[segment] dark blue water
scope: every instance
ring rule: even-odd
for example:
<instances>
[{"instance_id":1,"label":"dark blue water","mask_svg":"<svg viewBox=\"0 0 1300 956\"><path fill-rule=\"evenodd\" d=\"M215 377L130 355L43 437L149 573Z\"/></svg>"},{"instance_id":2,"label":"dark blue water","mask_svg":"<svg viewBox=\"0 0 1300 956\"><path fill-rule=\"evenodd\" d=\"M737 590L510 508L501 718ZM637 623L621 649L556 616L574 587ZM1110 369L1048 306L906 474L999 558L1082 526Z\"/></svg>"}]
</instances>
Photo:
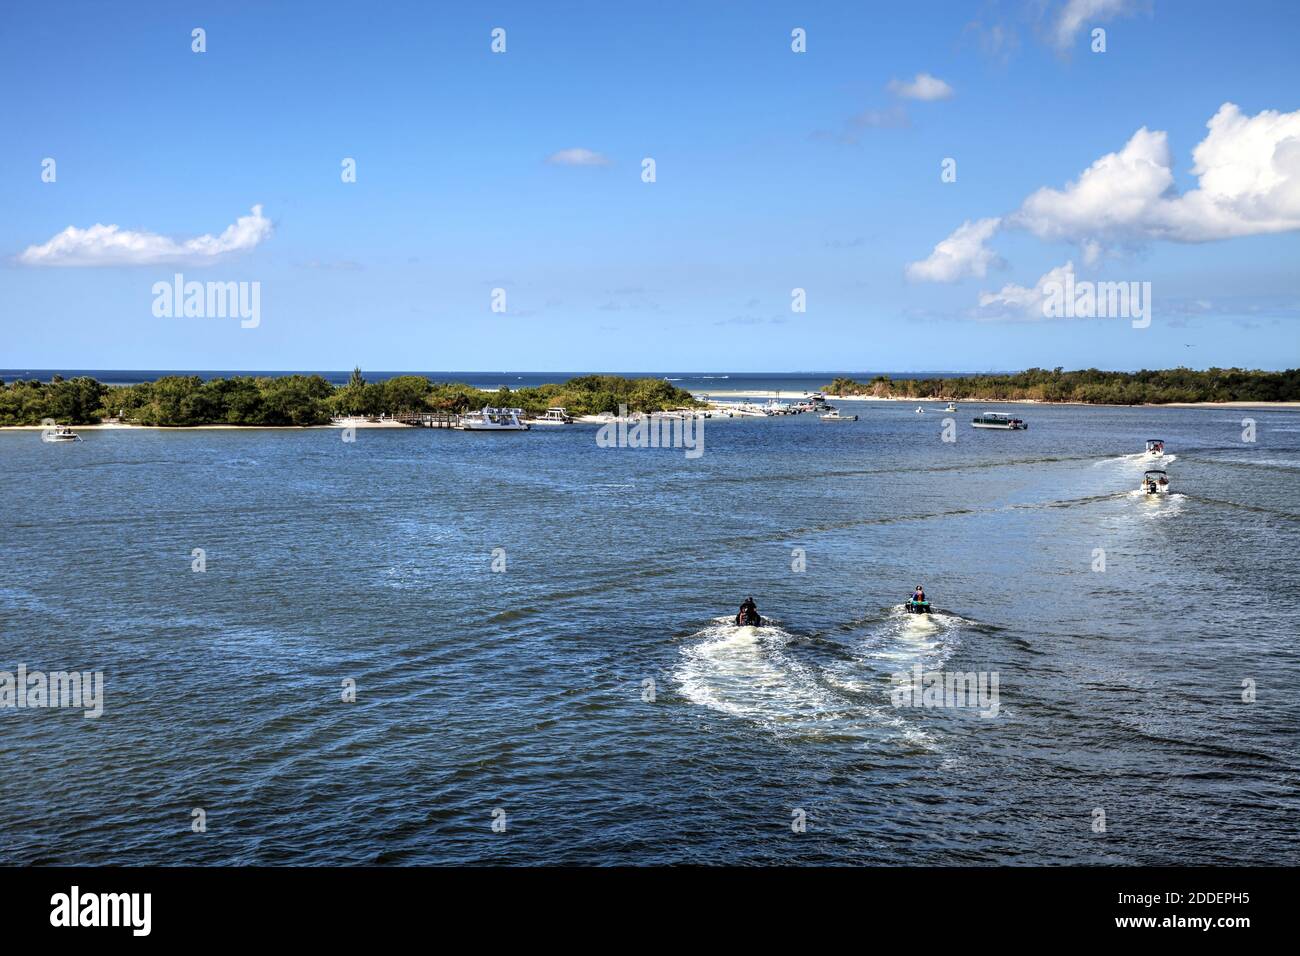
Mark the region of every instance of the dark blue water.
<instances>
[{"instance_id":1,"label":"dark blue water","mask_svg":"<svg viewBox=\"0 0 1300 956\"><path fill-rule=\"evenodd\" d=\"M81 444L42 444L36 432L0 431L0 668L103 670L108 684L102 718L67 709L0 709L6 771L0 778L0 862L41 863L1297 863L1300 652L1300 414L1294 411L1022 407L1027 433L976 432L959 412L955 444L941 441L942 414L899 403L861 404L858 424L821 424L813 416L707 422L704 456L690 461L681 450L597 448L591 426L497 436L425 430L362 430L347 444L338 430L84 430ZM892 674L923 668L1000 675L1000 712L891 706ZM1166 438L1174 494L1153 502L1137 494L1143 438ZM771 626L743 633L720 620L752 593ZM918 580L943 613L917 624L897 607ZM1258 441L1242 443L1242 418L1258 421ZM190 832L193 809L207 812L207 833ZM192 549L206 550L207 571L191 571ZM356 703L340 700L344 680L356 681ZM490 569L495 548L505 549L505 572Z\"/></svg>"}]
</instances>

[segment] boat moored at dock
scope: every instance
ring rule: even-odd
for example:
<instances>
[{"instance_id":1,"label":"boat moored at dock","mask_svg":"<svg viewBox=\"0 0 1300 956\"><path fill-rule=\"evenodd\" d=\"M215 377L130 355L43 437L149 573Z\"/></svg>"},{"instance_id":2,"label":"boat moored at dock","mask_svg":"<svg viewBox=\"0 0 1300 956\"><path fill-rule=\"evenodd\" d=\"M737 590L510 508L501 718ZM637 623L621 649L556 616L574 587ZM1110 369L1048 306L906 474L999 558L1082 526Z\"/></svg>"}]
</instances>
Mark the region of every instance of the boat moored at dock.
<instances>
[{"instance_id":1,"label":"boat moored at dock","mask_svg":"<svg viewBox=\"0 0 1300 956\"><path fill-rule=\"evenodd\" d=\"M461 415L456 428L467 431L497 432L529 430L529 425L522 421L523 410L518 408L500 408L485 406L482 410Z\"/></svg>"}]
</instances>

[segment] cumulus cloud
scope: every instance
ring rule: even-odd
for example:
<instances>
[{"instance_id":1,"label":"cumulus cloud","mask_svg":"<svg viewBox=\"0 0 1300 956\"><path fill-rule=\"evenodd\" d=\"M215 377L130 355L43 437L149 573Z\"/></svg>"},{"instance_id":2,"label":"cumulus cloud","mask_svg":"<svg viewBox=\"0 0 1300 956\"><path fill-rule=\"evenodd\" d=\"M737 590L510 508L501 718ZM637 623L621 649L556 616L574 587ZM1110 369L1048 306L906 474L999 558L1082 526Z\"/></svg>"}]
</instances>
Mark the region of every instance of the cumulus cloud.
<instances>
[{"instance_id":1,"label":"cumulus cloud","mask_svg":"<svg viewBox=\"0 0 1300 956\"><path fill-rule=\"evenodd\" d=\"M252 207L251 215L240 217L219 235L206 234L189 239L179 240L149 232L122 229L117 225L99 224L83 229L71 225L43 244L30 246L17 256L18 263L30 266L123 266L171 263L205 263L224 255L253 248L270 235L273 229L271 221L263 216L261 204Z\"/></svg>"},{"instance_id":2,"label":"cumulus cloud","mask_svg":"<svg viewBox=\"0 0 1300 956\"><path fill-rule=\"evenodd\" d=\"M558 151L547 157L546 162L553 165L574 166L602 166L609 165L609 159L602 154L584 148L577 147Z\"/></svg>"},{"instance_id":3,"label":"cumulus cloud","mask_svg":"<svg viewBox=\"0 0 1300 956\"><path fill-rule=\"evenodd\" d=\"M912 81L891 80L887 88L895 94L903 98L930 101L950 98L953 94L953 89L948 83L930 74L922 72L917 74Z\"/></svg>"},{"instance_id":4,"label":"cumulus cloud","mask_svg":"<svg viewBox=\"0 0 1300 956\"><path fill-rule=\"evenodd\" d=\"M999 292L980 292L977 317L984 319L1044 319L1045 289L1048 283L1066 284L1067 276L1074 273L1073 261L1067 261L1064 265L1054 268L1040 277L1032 289L1009 282Z\"/></svg>"},{"instance_id":5,"label":"cumulus cloud","mask_svg":"<svg viewBox=\"0 0 1300 956\"><path fill-rule=\"evenodd\" d=\"M998 229L1022 229L1043 240L1076 244L1086 264L1093 265L1109 252L1154 241L1194 243L1300 230L1300 112L1265 111L1246 117L1235 104L1225 103L1207 123L1208 134L1194 149L1192 171L1198 179L1196 187L1181 194L1176 186L1167 133L1140 128L1119 151L1103 155L1063 188L1042 187L1029 195L1015 212L1003 217L968 221L937 245L930 257L907 265L906 275L914 281L950 282L969 276L981 276L999 259L986 243Z\"/></svg>"},{"instance_id":6,"label":"cumulus cloud","mask_svg":"<svg viewBox=\"0 0 1300 956\"><path fill-rule=\"evenodd\" d=\"M1180 195L1176 189L1166 132L1139 129L1119 152L1104 155L1062 190L1043 188L1031 194L1009 222L1042 238L1103 244L1161 239L1182 242L1199 242L1300 229L1300 110L1285 114L1269 110L1247 118L1233 103L1225 103L1207 123L1208 135L1194 148L1192 172L1198 177L1198 187Z\"/></svg>"},{"instance_id":7,"label":"cumulus cloud","mask_svg":"<svg viewBox=\"0 0 1300 956\"><path fill-rule=\"evenodd\" d=\"M1060 9L1054 21L1052 30L1053 41L1058 48L1065 49L1071 45L1080 30L1086 25L1093 25L1110 20L1117 16L1132 13L1137 4L1132 0L1068 0Z\"/></svg>"},{"instance_id":8,"label":"cumulus cloud","mask_svg":"<svg viewBox=\"0 0 1300 956\"><path fill-rule=\"evenodd\" d=\"M938 243L928 258L908 264L906 271L907 278L913 281L952 282L970 276L983 277L990 267L1001 260L986 244L1002 222L999 218L986 218L975 221L966 221L947 238Z\"/></svg>"}]
</instances>

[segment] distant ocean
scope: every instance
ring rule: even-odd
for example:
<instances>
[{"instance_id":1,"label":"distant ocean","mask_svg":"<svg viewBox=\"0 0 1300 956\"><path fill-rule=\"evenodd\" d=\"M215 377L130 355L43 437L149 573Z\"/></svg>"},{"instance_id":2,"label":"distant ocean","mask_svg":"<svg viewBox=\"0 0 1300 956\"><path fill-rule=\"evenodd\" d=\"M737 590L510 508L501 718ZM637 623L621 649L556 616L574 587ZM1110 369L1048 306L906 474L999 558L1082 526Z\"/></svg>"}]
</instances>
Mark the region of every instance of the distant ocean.
<instances>
[{"instance_id":1,"label":"distant ocean","mask_svg":"<svg viewBox=\"0 0 1300 956\"><path fill-rule=\"evenodd\" d=\"M945 378L973 374L1000 374L953 371L891 372L887 371L812 371L748 373L647 371L608 373L632 377L662 378L690 391L803 391L819 389L841 376L864 380L883 374L895 378ZM295 374L319 375L335 384L346 384L352 370L275 370L253 371L207 370L10 369L0 370L0 381L31 380L49 381L56 374L66 378L89 376L109 385L125 385L151 381L166 376L198 376L204 379L238 376L264 376L277 377ZM503 385L513 389L563 381L592 372L448 371L362 371L367 381L381 381L401 375L423 375L437 381L455 381L482 388L496 388Z\"/></svg>"}]
</instances>

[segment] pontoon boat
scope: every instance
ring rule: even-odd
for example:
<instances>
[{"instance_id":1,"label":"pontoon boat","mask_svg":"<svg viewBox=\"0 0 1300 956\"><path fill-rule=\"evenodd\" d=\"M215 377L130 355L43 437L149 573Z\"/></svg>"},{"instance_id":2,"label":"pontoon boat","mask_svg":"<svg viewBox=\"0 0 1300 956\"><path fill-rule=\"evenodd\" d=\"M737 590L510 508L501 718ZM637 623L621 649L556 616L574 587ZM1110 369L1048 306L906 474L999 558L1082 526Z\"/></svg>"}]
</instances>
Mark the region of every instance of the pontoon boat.
<instances>
[{"instance_id":1,"label":"pontoon boat","mask_svg":"<svg viewBox=\"0 0 1300 956\"><path fill-rule=\"evenodd\" d=\"M979 428L1009 430L1023 430L1028 428L1027 424L1022 420L1002 413L990 412L985 412L972 420L972 427Z\"/></svg>"},{"instance_id":2,"label":"pontoon boat","mask_svg":"<svg viewBox=\"0 0 1300 956\"><path fill-rule=\"evenodd\" d=\"M520 431L529 430L529 425L521 421L522 409L516 408L497 408L486 405L481 411L468 413L461 416L456 427L461 430L478 431Z\"/></svg>"}]
</instances>

